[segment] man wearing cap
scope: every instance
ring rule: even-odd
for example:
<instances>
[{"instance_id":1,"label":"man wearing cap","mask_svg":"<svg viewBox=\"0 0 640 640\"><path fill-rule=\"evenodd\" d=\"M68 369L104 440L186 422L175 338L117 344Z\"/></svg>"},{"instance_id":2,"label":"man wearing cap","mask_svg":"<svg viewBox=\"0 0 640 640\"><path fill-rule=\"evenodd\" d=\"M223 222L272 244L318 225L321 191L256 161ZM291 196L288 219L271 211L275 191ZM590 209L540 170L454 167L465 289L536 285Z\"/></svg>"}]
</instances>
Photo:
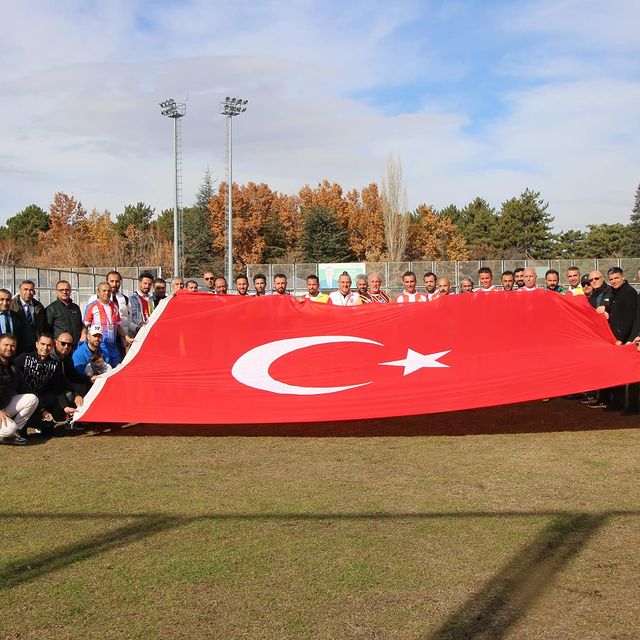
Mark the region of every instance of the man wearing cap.
<instances>
[{"instance_id":1,"label":"man wearing cap","mask_svg":"<svg viewBox=\"0 0 640 640\"><path fill-rule=\"evenodd\" d=\"M76 373L84 377L86 368L94 354L101 353L106 363L112 365L109 352L102 343L103 338L101 326L95 325L88 328L86 341L81 343L73 354L73 365ZM97 376L93 376L89 380L91 384Z\"/></svg>"}]
</instances>

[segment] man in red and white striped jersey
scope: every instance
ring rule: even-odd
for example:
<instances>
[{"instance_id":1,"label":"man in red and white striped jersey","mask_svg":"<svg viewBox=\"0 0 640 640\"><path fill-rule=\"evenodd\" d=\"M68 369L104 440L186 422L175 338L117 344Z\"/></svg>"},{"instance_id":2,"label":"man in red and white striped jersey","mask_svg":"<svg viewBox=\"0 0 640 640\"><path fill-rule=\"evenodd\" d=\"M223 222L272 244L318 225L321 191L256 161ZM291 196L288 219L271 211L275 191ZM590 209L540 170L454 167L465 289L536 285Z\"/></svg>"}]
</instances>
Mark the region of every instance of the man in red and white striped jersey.
<instances>
[{"instance_id":1,"label":"man in red and white striped jersey","mask_svg":"<svg viewBox=\"0 0 640 640\"><path fill-rule=\"evenodd\" d=\"M403 275L402 280L404 288L404 292L395 297L395 303L403 303L424 302L428 301L427 295L416 291L416 274L411 271L406 271Z\"/></svg>"}]
</instances>

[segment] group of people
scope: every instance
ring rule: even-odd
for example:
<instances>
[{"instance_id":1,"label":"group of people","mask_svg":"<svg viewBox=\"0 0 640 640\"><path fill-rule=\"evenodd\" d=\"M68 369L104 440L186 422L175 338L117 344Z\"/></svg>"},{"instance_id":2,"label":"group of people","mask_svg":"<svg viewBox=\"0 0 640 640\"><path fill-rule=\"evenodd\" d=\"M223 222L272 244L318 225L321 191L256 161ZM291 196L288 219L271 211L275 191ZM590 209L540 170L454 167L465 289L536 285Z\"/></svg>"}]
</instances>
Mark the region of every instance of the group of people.
<instances>
[{"instance_id":1,"label":"group of people","mask_svg":"<svg viewBox=\"0 0 640 640\"><path fill-rule=\"evenodd\" d=\"M138 332L149 320L157 304L168 295L167 282L148 273L139 274L136 292L128 296L121 291L122 275L113 270L99 286L83 311L71 298L72 285L63 279L56 284L56 299L45 308L35 297L36 289L33 280L23 280L15 297L8 289L0 289L0 444L25 445L27 433L43 436L82 430L71 421L96 378L119 364ZM536 269L523 268L502 272L499 285L494 285L491 268L481 267L478 272L478 287L469 277L462 280L459 295L473 293L481 295L495 291L529 292L541 288L564 295L585 296L596 312L604 315L618 344L635 343L640 350L640 306L637 292L628 282L622 269L614 266L605 275L598 269L582 276L577 266L566 271L567 288L561 285L558 271L551 269L545 273L543 286L538 286ZM428 303L453 293L450 280L429 271L423 275L424 290L418 290L416 273L407 270L402 277L403 291L394 297L383 291L381 274L357 275L353 289L351 277L346 271L338 278L338 289L329 293L320 292L318 275L311 274L306 279L307 293L297 299L342 306L383 303ZM635 384L581 394L580 399L591 407L638 413L639 386ZM249 294L249 278L242 273L234 279L236 295L289 295L287 276L279 272L273 279L273 291L267 294L267 278L263 273L253 276L254 294ZM228 295L227 280L208 271L203 274L204 290L216 295ZM181 290L198 291L198 282L177 277L170 282L171 294Z\"/></svg>"},{"instance_id":2,"label":"group of people","mask_svg":"<svg viewBox=\"0 0 640 640\"><path fill-rule=\"evenodd\" d=\"M621 267L611 267L605 275L598 269L582 275L578 267L572 266L566 270L566 286L562 286L560 272L549 268L544 275L544 283L538 284L537 270L527 266L501 272L499 284L495 284L492 270L485 266L477 271L478 286L468 277L461 280L459 295L472 294L481 295L497 291L503 291L521 294L541 289L563 295L584 296L596 312L604 315L618 344L635 343L640 351L640 308L637 291L629 284ZM307 293L297 299L341 306L352 306L375 303L426 303L453 294L451 281L430 271L423 275L423 290L418 290L417 277L413 271L406 271L402 276L403 291L393 297L382 289L382 278L378 272L356 275L354 289L351 276L343 271L338 280L338 289L329 293L320 291L318 275L312 273L306 278ZM580 401L595 409L605 409L635 414L639 412L640 398L640 386L634 385L588 392L577 396ZM267 293L267 278L263 273L253 275L254 294L249 294L249 278L243 274L237 275L234 282L237 296L289 295L287 276L282 273L274 274L272 292ZM208 271L203 276L206 291L218 295L228 295L228 284L225 278ZM185 283L179 277L171 282L174 292L183 287L198 291L198 283L192 280Z\"/></svg>"},{"instance_id":3,"label":"group of people","mask_svg":"<svg viewBox=\"0 0 640 640\"><path fill-rule=\"evenodd\" d=\"M121 292L122 276L114 270L97 287L96 293L89 301L84 311L71 299L72 286L67 280L56 282L56 299L46 307L37 300L35 282L23 280L15 297L8 289L0 289L0 445L27 445L27 434L43 436L82 431L81 427L72 423L73 415L83 403L83 398L98 376L119 364L138 331L148 320L156 304L166 296L166 282L147 273L139 275L137 289L130 297Z\"/></svg>"}]
</instances>

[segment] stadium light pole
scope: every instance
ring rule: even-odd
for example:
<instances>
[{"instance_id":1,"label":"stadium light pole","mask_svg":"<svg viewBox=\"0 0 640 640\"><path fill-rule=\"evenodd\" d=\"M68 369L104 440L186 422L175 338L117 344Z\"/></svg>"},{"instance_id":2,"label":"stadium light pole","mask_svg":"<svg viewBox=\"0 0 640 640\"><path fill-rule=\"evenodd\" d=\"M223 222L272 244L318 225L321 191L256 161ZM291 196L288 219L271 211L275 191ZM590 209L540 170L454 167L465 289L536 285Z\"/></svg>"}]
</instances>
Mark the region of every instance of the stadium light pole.
<instances>
[{"instance_id":1,"label":"stadium light pole","mask_svg":"<svg viewBox=\"0 0 640 640\"><path fill-rule=\"evenodd\" d=\"M179 142L179 119L183 117L186 113L186 104L182 103L178 103L173 99L168 99L159 103L162 115L173 119L174 127L174 214L173 227L174 231L173 272L173 276L176 277L180 275L179 251L179 222L180 186L179 176L180 172L179 159L180 155Z\"/></svg>"},{"instance_id":2,"label":"stadium light pole","mask_svg":"<svg viewBox=\"0 0 640 640\"><path fill-rule=\"evenodd\" d=\"M232 190L232 118L246 111L248 100L235 97L226 97L224 101L220 103L221 109L221 114L226 117L227 172L227 187L228 191L227 212L227 254L226 277L230 287L232 286L233 278L233 244L232 231L233 227Z\"/></svg>"}]
</instances>

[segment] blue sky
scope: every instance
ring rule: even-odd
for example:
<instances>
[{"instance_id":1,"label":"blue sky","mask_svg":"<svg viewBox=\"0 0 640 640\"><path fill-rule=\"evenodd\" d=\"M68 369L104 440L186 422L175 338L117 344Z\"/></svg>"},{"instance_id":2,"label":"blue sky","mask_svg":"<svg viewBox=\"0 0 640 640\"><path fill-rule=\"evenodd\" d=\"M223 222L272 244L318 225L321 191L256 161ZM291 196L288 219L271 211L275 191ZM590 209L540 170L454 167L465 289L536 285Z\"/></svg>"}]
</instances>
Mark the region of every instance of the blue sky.
<instances>
[{"instance_id":1,"label":"blue sky","mask_svg":"<svg viewBox=\"0 0 640 640\"><path fill-rule=\"evenodd\" d=\"M440 208L452 202L461 206L480 195L496 206L528 187L541 191L558 229L582 228L591 223L627 221L640 177L640 72L638 68L640 5L636 0L607 3L590 0L539 0L535 2L386 2L280 1L224 3L210 0L146 2L131 0L94 1L64 0L56 3L28 1L4 7L5 35L0 43L0 93L4 102L0 126L0 220L4 220L32 202L47 208L57 190L75 194L88 209L109 210L115 218L127 203L143 200L160 210L171 206L172 144L170 123L159 115L158 102L168 97L187 102L187 116L183 119L184 201L189 204L207 166L218 180L224 180L224 122L217 105L228 94L249 98L249 111L236 119L234 130L234 179L266 183L288 194L327 178L351 190L380 180L389 152L402 160L410 207L426 202Z\"/></svg>"}]
</instances>

